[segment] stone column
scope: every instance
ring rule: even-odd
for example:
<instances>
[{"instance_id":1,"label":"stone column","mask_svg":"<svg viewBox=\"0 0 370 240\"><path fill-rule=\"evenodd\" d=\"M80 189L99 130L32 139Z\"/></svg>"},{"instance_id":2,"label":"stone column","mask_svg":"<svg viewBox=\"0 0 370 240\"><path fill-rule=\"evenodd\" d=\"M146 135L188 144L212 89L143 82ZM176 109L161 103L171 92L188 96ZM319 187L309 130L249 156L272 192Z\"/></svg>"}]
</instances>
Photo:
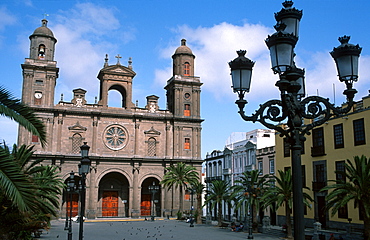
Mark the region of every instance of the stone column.
<instances>
[{"instance_id":1,"label":"stone column","mask_svg":"<svg viewBox=\"0 0 370 240\"><path fill-rule=\"evenodd\" d=\"M88 219L95 219L97 216L97 202L98 188L98 184L95 179L96 177L96 173L97 167L95 162L95 165L92 161L90 173L88 174L87 185L87 194L88 197L87 202L87 208L86 215Z\"/></svg>"},{"instance_id":2,"label":"stone column","mask_svg":"<svg viewBox=\"0 0 370 240\"><path fill-rule=\"evenodd\" d=\"M171 149L173 149L173 145L172 147L171 144L173 141L171 141L171 127L169 123L167 123L168 125L166 127L166 143L165 156L166 158L170 158L174 156L171 153Z\"/></svg>"},{"instance_id":3,"label":"stone column","mask_svg":"<svg viewBox=\"0 0 370 240\"><path fill-rule=\"evenodd\" d=\"M140 198L141 200L140 193L140 189L141 189L138 182L138 177L140 169L140 168L137 163L134 163L133 172L133 179L132 194L130 197L131 204L130 205L132 206L131 215L133 217L139 217L140 215Z\"/></svg>"}]
</instances>

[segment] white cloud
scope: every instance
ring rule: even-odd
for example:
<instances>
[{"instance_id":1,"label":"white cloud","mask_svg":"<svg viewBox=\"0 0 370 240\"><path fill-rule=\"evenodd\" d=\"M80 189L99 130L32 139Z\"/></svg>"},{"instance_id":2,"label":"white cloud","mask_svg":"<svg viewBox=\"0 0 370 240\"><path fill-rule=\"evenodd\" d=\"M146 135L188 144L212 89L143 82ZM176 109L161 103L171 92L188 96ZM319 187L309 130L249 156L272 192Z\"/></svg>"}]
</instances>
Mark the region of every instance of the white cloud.
<instances>
[{"instance_id":1,"label":"white cloud","mask_svg":"<svg viewBox=\"0 0 370 240\"><path fill-rule=\"evenodd\" d=\"M196 56L195 74L201 77L201 81L204 83L203 90L212 92L216 98L220 100L226 98L235 99L236 97L232 92L231 86L230 69L227 63L237 57L236 51L242 49L247 50L247 57L256 62L253 72L251 91L247 99L261 99L261 95L266 96L270 92L277 92L274 88L274 83L277 78L273 75L271 71L265 71L270 68L269 53L264 41L266 37L272 30L262 25L245 23L243 26L237 26L224 22L209 28L204 27L200 27L193 29L185 25L179 27L175 30L178 36L177 39L183 38L187 39L187 44ZM176 44L162 50L162 56L166 57L174 52L174 49L179 46L179 40ZM157 74L156 81L158 81L163 84L163 79ZM163 72L165 70L156 70L157 73ZM266 82L271 83L273 84L266 84Z\"/></svg>"},{"instance_id":2,"label":"white cloud","mask_svg":"<svg viewBox=\"0 0 370 240\"><path fill-rule=\"evenodd\" d=\"M10 14L6 7L0 7L0 14L1 18L0 25L0 30L3 30L6 26L14 24L16 20L16 17Z\"/></svg>"},{"instance_id":3,"label":"white cloud","mask_svg":"<svg viewBox=\"0 0 370 240\"><path fill-rule=\"evenodd\" d=\"M232 93L229 67L227 63L231 60L237 57L236 50L243 49L247 50L246 56L250 59L256 62L253 71L252 77L251 90L246 97L249 102L253 101L257 101L261 102L273 98L279 98L279 90L274 86L279 76L272 74L269 53L264 41L268 35L274 32L274 30L258 24L250 24L246 23L242 26L238 26L227 23L222 23L209 27L205 27L191 28L185 25L181 26L174 30L176 32L178 41L170 46L162 50L161 56L165 58L174 53L175 49L179 46L179 39L183 38L187 39L187 44L196 56L195 74L201 77L201 80L204 84L202 90L212 92L215 98L221 100L225 100L225 98L236 99L236 95ZM345 88L345 84L338 81L335 64L328 51L312 53L306 52L301 55L305 58L300 58L300 53L297 53L296 61L298 67L306 68L306 93L313 95L319 94L328 97L333 101L334 96L333 83L335 86L336 104L340 104L344 98L342 93ZM369 84L363 80L369 78L370 72L369 68L362 67L360 70L360 80L354 87L364 89L369 88ZM156 69L156 82L164 84L165 75L171 74L170 69ZM360 65L365 66L370 60L368 56L362 56ZM365 90L361 90L357 96L361 97L367 94Z\"/></svg>"},{"instance_id":4,"label":"white cloud","mask_svg":"<svg viewBox=\"0 0 370 240\"><path fill-rule=\"evenodd\" d=\"M75 8L67 11L61 11L57 18L56 24L52 27L54 34L58 40L56 47L56 57L60 71L60 76L56 96L63 92L66 102L72 97L72 89L80 87L88 87L87 102L93 102L98 93L97 72L90 69L99 69L103 67L105 55L109 49L116 49L118 45L112 44L113 41L107 40L108 36L118 36L119 40L114 42L127 42L132 40L136 37L129 31L115 34L121 27L119 20L114 15L116 9L105 8L90 3L76 4Z\"/></svg>"},{"instance_id":5,"label":"white cloud","mask_svg":"<svg viewBox=\"0 0 370 240\"><path fill-rule=\"evenodd\" d=\"M0 33L1 31L0 40L0 48L2 47L3 43L3 39L7 37L4 33L3 35L3 30L8 26L15 24L16 20L16 18L8 12L8 10L4 7L0 7L0 14L1 18L0 25Z\"/></svg>"}]
</instances>

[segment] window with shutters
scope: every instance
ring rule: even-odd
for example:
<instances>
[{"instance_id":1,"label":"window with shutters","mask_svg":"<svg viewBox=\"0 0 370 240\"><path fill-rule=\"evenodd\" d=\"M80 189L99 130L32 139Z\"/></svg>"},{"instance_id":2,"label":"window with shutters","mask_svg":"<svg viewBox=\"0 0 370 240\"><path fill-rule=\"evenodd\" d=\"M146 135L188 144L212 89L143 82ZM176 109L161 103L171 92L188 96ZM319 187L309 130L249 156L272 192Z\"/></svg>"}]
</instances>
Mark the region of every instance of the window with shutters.
<instances>
[{"instance_id":1,"label":"window with shutters","mask_svg":"<svg viewBox=\"0 0 370 240\"><path fill-rule=\"evenodd\" d=\"M79 133L75 133L72 137L72 153L78 154L79 152L80 154L80 148L82 145L82 137Z\"/></svg>"},{"instance_id":2,"label":"window with shutters","mask_svg":"<svg viewBox=\"0 0 370 240\"><path fill-rule=\"evenodd\" d=\"M149 138L147 142L148 150L148 156L152 157L156 156L156 139L152 137L150 138Z\"/></svg>"},{"instance_id":3,"label":"window with shutters","mask_svg":"<svg viewBox=\"0 0 370 240\"><path fill-rule=\"evenodd\" d=\"M186 149L190 150L191 149L190 146L190 138L185 138L184 149Z\"/></svg>"}]
</instances>

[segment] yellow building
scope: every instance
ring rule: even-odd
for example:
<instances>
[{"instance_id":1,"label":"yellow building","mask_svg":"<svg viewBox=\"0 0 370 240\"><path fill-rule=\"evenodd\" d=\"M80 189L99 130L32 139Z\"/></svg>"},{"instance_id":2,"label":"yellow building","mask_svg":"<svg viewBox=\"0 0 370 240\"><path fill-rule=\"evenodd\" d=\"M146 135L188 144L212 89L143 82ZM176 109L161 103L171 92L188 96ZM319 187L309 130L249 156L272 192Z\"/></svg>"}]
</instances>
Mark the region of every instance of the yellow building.
<instances>
[{"instance_id":1,"label":"yellow building","mask_svg":"<svg viewBox=\"0 0 370 240\"><path fill-rule=\"evenodd\" d=\"M347 159L353 160L356 155L370 157L370 129L365 128L370 126L370 94L356 103L351 112L340 117L334 117L322 125L315 128L311 131L311 135L306 135L306 139L302 153L303 186L310 188L308 192L316 202L312 202L312 208L305 209L305 223L306 227L313 227L314 221L319 221L323 227L345 229L349 222L356 227L362 227L363 223L358 208L354 209L353 201L333 216L325 210L325 200L326 192L319 192L324 186L334 184L329 180L336 180L342 176L335 174L335 170L339 170L344 169L344 164ZM285 170L291 166L291 161L289 147L282 138L276 136L276 166L277 170ZM282 206L278 211L278 224L285 224L285 210Z\"/></svg>"}]
</instances>

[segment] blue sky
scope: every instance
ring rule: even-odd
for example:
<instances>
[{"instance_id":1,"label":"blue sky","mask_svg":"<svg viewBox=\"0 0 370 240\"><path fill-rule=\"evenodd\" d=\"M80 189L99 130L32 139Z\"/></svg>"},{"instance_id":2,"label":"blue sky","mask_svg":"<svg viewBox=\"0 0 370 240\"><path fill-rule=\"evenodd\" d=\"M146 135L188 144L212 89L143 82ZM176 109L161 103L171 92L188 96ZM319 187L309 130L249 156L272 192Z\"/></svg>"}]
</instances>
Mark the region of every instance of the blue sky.
<instances>
[{"instance_id":1,"label":"blue sky","mask_svg":"<svg viewBox=\"0 0 370 240\"><path fill-rule=\"evenodd\" d=\"M277 79L270 69L269 53L264 41L268 34L274 33L273 25L275 25L274 13L280 11L282 0L191 0L184 1L166 0L105 0L87 1L57 0L1 0L0 5L0 62L1 84L11 91L17 98L21 97L22 78L21 65L29 53L29 37L40 24L44 13L48 14L48 25L57 39L55 59L58 63L60 73L56 88L56 103L60 98L60 94L64 93L64 100L68 101L72 100L72 89L81 87L87 90L87 101L92 104L98 93L99 82L96 77L104 62L105 54L109 54L109 63L115 65L117 53L122 56L121 63L127 65L128 58L132 57L134 70L137 74L133 84L133 101L138 100L140 108L145 105L146 96L154 94L160 97L159 102L161 109L165 108L165 92L163 88L172 74L172 55L183 37L187 40L187 44L196 56L195 75L200 77L203 83L201 99L201 116L205 120L202 126L202 156L215 149L223 149L226 140L232 132L245 132L264 127L258 124L244 122L237 114L238 109L234 103L237 97L232 91L228 62L236 57L235 50L246 49L248 57L256 62L253 74L251 91L247 96L248 104L245 109L246 113L252 114L262 102L274 98L279 98L279 92L274 85ZM337 80L335 65L328 52L339 45L338 36L351 35L350 43L359 44L363 48L360 64L360 79L354 86L359 92L355 99L359 100L369 94L370 86L370 13L370 1L364 0L349 1L341 0L295 0L293 6L304 11L300 27L300 38L296 47L296 62L298 67L306 69L306 92L310 95L319 95L327 97L338 105L344 101L342 94L345 86ZM0 120L1 128L0 139L5 139L8 144L16 143L17 126L1 116Z\"/></svg>"}]
</instances>

